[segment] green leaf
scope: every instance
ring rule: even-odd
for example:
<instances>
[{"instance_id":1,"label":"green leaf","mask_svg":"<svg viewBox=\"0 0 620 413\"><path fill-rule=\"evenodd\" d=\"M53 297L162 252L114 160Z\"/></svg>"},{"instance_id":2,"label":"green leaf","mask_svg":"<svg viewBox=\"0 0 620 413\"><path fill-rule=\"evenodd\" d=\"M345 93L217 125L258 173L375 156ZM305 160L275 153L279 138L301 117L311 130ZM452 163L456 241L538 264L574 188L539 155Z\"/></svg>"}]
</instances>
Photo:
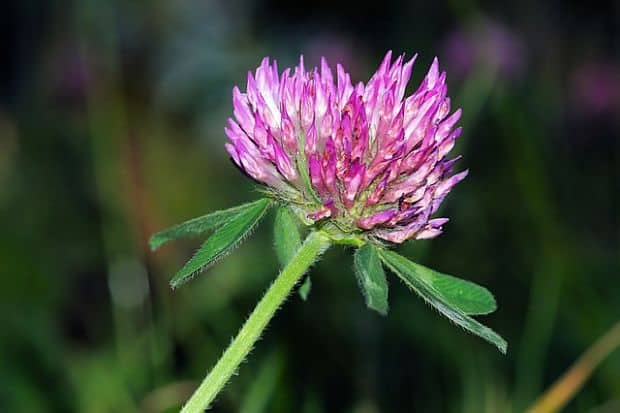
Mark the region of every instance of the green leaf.
<instances>
[{"instance_id":1,"label":"green leaf","mask_svg":"<svg viewBox=\"0 0 620 413\"><path fill-rule=\"evenodd\" d=\"M378 312L382 315L386 315L388 311L388 287L384 271L382 267L376 247L370 244L366 244L355 251L354 258L354 267L357 280L365 300L367 307Z\"/></svg>"},{"instance_id":2,"label":"green leaf","mask_svg":"<svg viewBox=\"0 0 620 413\"><path fill-rule=\"evenodd\" d=\"M306 301L310 293L312 284L311 277L307 274L302 284L298 289L298 293L303 301Z\"/></svg>"},{"instance_id":3,"label":"green leaf","mask_svg":"<svg viewBox=\"0 0 620 413\"><path fill-rule=\"evenodd\" d=\"M432 282L433 278L428 276L425 272L426 268L418 265L414 263L394 252L386 250L379 250L379 254L383 262L406 284L443 315L456 324L476 335L477 335L495 345L501 352L505 354L507 349L507 344L505 340L492 330L470 317L457 305L451 302L448 297L440 292Z\"/></svg>"},{"instance_id":4,"label":"green leaf","mask_svg":"<svg viewBox=\"0 0 620 413\"><path fill-rule=\"evenodd\" d=\"M169 241L202 233L209 230L216 228L224 224L233 217L265 200L260 200L237 206L224 210L214 212L198 217L192 219L157 233L150 238L149 243L151 249L155 250L165 243Z\"/></svg>"},{"instance_id":5,"label":"green leaf","mask_svg":"<svg viewBox=\"0 0 620 413\"><path fill-rule=\"evenodd\" d=\"M274 226L274 245L279 263L284 267L297 252L301 245L301 237L298 228L296 219L288 207L280 207L277 211Z\"/></svg>"},{"instance_id":6,"label":"green leaf","mask_svg":"<svg viewBox=\"0 0 620 413\"><path fill-rule=\"evenodd\" d=\"M485 288L472 282L449 275L440 273L411 261L411 267L415 269L417 276L430 285L451 304L457 307L464 313L468 315L482 315L492 313L497 309L497 305L492 293Z\"/></svg>"},{"instance_id":7,"label":"green leaf","mask_svg":"<svg viewBox=\"0 0 620 413\"><path fill-rule=\"evenodd\" d=\"M282 267L286 266L291 259L295 254L301 245L301 238L296 217L295 217L290 208L282 206L277 211L274 226L274 246L278 260ZM308 275L298 290L298 293L303 300L306 301L311 289L311 281Z\"/></svg>"},{"instance_id":8,"label":"green leaf","mask_svg":"<svg viewBox=\"0 0 620 413\"><path fill-rule=\"evenodd\" d=\"M282 267L286 266L291 259L297 252L301 245L301 238L298 226L297 219L289 207L280 207L277 211L274 226L274 246L278 260ZM311 289L311 279L307 275L297 292L303 300L306 301Z\"/></svg>"},{"instance_id":9,"label":"green leaf","mask_svg":"<svg viewBox=\"0 0 620 413\"><path fill-rule=\"evenodd\" d=\"M270 205L271 201L267 199L262 199L255 202L239 213L233 216L224 224L215 230L211 237L207 239L196 253L174 277L171 281L172 289L177 287L214 263L233 249L247 236L264 215Z\"/></svg>"}]
</instances>

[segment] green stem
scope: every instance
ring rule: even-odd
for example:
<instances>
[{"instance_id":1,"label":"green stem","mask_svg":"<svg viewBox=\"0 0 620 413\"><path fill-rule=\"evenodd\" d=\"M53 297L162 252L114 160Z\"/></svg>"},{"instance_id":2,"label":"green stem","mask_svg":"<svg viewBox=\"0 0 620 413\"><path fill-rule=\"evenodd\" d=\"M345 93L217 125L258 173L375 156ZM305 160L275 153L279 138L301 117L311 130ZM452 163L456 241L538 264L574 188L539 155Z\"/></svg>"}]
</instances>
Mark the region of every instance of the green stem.
<instances>
[{"instance_id":1,"label":"green stem","mask_svg":"<svg viewBox=\"0 0 620 413\"><path fill-rule=\"evenodd\" d=\"M182 409L180 413L194 413L203 412L215 398L251 350L265 328L277 310L285 300L295 285L324 250L328 248L331 242L327 236L320 232L311 232L295 255L274 281L247 320L236 337L213 368Z\"/></svg>"}]
</instances>

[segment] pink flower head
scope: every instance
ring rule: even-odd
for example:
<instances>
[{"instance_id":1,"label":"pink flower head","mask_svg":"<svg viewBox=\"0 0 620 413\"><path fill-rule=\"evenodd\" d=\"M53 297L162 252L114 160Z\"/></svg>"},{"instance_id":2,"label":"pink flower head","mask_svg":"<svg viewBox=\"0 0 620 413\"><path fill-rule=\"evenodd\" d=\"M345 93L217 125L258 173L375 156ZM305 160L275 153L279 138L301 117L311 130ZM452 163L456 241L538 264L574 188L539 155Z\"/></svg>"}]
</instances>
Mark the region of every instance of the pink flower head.
<instances>
[{"instance_id":1,"label":"pink flower head","mask_svg":"<svg viewBox=\"0 0 620 413\"><path fill-rule=\"evenodd\" d=\"M320 67L306 71L302 56L298 67L278 72L277 62L265 58L255 73L249 73L245 93L235 86L233 90L234 119L229 119L225 131L230 140L226 147L234 162L249 176L268 187L279 197L296 206L310 222L332 221L339 230L398 243L411 239L433 238L441 233L445 218L431 218L452 187L467 176L467 171L452 175L452 169L456 159L446 158L462 128L454 128L461 115L460 108L450 115L450 100L447 95L446 74L440 71L436 57L416 92L405 98L405 92L416 56L406 62L402 55L392 62L392 53L388 52L377 70L367 83L352 84L349 74L338 64L334 73L324 58Z\"/></svg>"}]
</instances>

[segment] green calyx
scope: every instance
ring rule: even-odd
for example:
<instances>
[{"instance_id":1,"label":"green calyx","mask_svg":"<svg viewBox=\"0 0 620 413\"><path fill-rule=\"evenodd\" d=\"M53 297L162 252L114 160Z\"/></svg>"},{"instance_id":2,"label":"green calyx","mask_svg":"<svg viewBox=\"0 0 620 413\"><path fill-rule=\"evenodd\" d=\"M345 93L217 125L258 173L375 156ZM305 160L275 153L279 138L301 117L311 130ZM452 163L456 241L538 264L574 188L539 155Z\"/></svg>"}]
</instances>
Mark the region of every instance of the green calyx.
<instances>
[{"instance_id":1,"label":"green calyx","mask_svg":"<svg viewBox=\"0 0 620 413\"><path fill-rule=\"evenodd\" d=\"M268 187L262 187L257 190L281 205L288 206L303 225L321 229L326 228L326 232L331 235L336 243L357 246L361 246L371 238L365 235L368 231L358 228L357 221L362 218L378 212L382 209L373 207L367 208L366 202L376 183L374 182L367 188L359 193L354 204L348 208L339 200L334 200L334 205L330 208L330 215L324 218L312 219L311 215L327 208L312 186L308 175L301 174L301 179L304 190L289 185L285 190Z\"/></svg>"}]
</instances>

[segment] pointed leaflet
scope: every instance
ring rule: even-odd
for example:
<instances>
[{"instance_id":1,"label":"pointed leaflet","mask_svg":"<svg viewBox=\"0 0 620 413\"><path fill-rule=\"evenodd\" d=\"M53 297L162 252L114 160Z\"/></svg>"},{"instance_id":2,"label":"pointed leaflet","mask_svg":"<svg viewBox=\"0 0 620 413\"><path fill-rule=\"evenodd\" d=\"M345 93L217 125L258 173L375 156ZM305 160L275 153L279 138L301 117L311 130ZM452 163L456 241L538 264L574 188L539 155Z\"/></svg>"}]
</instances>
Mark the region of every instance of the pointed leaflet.
<instances>
[{"instance_id":1,"label":"pointed leaflet","mask_svg":"<svg viewBox=\"0 0 620 413\"><path fill-rule=\"evenodd\" d=\"M274 226L274 245L279 263L283 268L295 254L301 245L301 238L298 227L296 218L288 207L281 206L277 211ZM302 300L306 301L311 289L311 280L309 276L306 276L301 286L299 287L298 292Z\"/></svg>"},{"instance_id":2,"label":"pointed leaflet","mask_svg":"<svg viewBox=\"0 0 620 413\"><path fill-rule=\"evenodd\" d=\"M457 307L464 313L468 315L484 315L494 312L497 308L496 302L492 294L485 288L474 283L445 274L440 273L428 268L412 262L413 266L417 267L419 276L433 286L444 298Z\"/></svg>"},{"instance_id":3,"label":"pointed leaflet","mask_svg":"<svg viewBox=\"0 0 620 413\"><path fill-rule=\"evenodd\" d=\"M192 278L192 277L212 264L236 247L253 228L264 215L270 205L271 200L265 199L261 199L231 218L223 225L216 229L212 236L206 240L200 248L178 273L174 277L171 281L172 289L176 287Z\"/></svg>"},{"instance_id":4,"label":"pointed leaflet","mask_svg":"<svg viewBox=\"0 0 620 413\"><path fill-rule=\"evenodd\" d=\"M383 262L411 288L423 298L427 302L434 307L442 314L456 324L488 341L496 346L502 353L506 354L507 344L505 340L492 330L470 317L456 305L449 301L449 298L441 294L431 282L429 282L429 277L423 273L426 268L413 263L407 259L394 252L386 250L380 250L379 254Z\"/></svg>"},{"instance_id":5,"label":"pointed leaflet","mask_svg":"<svg viewBox=\"0 0 620 413\"><path fill-rule=\"evenodd\" d=\"M354 268L358 284L364 296L367 306L385 316L388 311L388 287L386 279L376 247L370 244L366 244L355 251L354 258Z\"/></svg>"},{"instance_id":6,"label":"pointed leaflet","mask_svg":"<svg viewBox=\"0 0 620 413\"><path fill-rule=\"evenodd\" d=\"M192 219L159 232L152 236L148 242L152 250L156 250L166 242L180 238L195 235L216 228L226 223L229 219L254 206L258 203L264 202L264 199L256 201L230 208L225 210L217 211L198 217Z\"/></svg>"}]
</instances>

